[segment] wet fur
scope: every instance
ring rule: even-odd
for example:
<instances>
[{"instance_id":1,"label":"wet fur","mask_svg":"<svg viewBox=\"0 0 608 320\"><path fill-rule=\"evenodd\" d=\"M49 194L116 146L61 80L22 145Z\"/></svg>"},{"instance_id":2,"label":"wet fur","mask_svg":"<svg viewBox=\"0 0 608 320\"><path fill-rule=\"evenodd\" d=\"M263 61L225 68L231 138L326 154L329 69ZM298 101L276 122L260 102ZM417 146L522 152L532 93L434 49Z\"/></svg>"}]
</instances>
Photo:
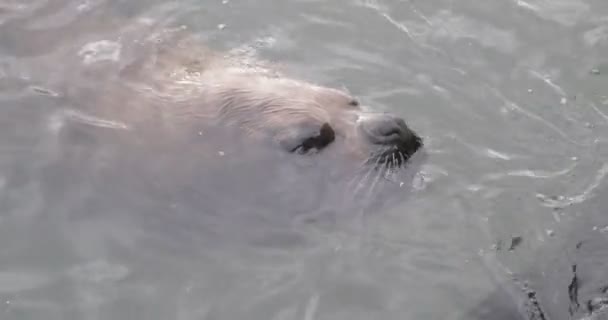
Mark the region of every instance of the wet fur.
<instances>
[{"instance_id":1,"label":"wet fur","mask_svg":"<svg viewBox=\"0 0 608 320\"><path fill-rule=\"evenodd\" d=\"M99 89L92 112L94 116L124 124L136 138L137 143L150 143L170 145L211 128L228 128L238 130L245 140L253 143L270 142L276 145L302 134L301 130L328 122L336 132L336 140L317 157L319 163L333 163L334 170L340 171L347 183L343 195L346 202L358 198L365 201L372 200L385 184L400 185L404 182L397 169L407 160L403 155L395 156L383 165L371 158L372 152L367 143L363 142L356 129L357 115L363 113L362 109L349 104L354 98L347 92L288 77L268 63L261 61L244 60L234 55L215 52L194 39L179 33L167 35L160 43L152 36L137 49L133 59L121 67L112 81L106 81ZM215 154L215 150L206 150L210 154ZM373 152L383 152L379 148Z\"/></svg>"}]
</instances>

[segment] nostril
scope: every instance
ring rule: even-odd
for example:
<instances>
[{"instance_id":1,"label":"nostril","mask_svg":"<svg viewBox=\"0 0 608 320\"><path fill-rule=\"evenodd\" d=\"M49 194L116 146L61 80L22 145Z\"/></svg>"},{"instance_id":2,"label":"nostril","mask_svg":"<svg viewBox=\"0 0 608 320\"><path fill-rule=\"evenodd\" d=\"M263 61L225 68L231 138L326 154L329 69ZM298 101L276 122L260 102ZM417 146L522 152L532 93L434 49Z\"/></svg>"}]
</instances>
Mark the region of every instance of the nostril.
<instances>
[{"instance_id":1,"label":"nostril","mask_svg":"<svg viewBox=\"0 0 608 320\"><path fill-rule=\"evenodd\" d=\"M417 134L408 127L403 119L390 114L382 114L365 117L360 123L359 127L362 133L369 142L377 146L377 149L372 152L380 156L381 161L394 162L392 163L403 161L407 159L423 147L423 141Z\"/></svg>"},{"instance_id":2,"label":"nostril","mask_svg":"<svg viewBox=\"0 0 608 320\"><path fill-rule=\"evenodd\" d=\"M393 136L397 136L401 135L402 131L402 129L398 127L394 126L395 127L387 127L382 130L380 130L379 134L380 134L387 137Z\"/></svg>"},{"instance_id":3,"label":"nostril","mask_svg":"<svg viewBox=\"0 0 608 320\"><path fill-rule=\"evenodd\" d=\"M375 144L402 144L409 134L409 130L402 119L393 116L389 114L384 114L368 118L360 125L370 141Z\"/></svg>"},{"instance_id":4,"label":"nostril","mask_svg":"<svg viewBox=\"0 0 608 320\"><path fill-rule=\"evenodd\" d=\"M423 143L421 138L407 126L404 120L391 114L381 114L366 118L364 122L361 123L361 128L364 134L372 144L397 147L399 149L416 150L422 147Z\"/></svg>"}]
</instances>

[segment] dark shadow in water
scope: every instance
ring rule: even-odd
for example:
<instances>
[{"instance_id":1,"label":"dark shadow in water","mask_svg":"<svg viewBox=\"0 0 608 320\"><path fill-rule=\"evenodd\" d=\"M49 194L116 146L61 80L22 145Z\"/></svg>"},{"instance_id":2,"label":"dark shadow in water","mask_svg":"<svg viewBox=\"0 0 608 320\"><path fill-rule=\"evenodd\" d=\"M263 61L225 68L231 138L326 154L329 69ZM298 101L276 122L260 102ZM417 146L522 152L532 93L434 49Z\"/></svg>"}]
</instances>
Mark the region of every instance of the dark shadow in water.
<instances>
[{"instance_id":1,"label":"dark shadow in water","mask_svg":"<svg viewBox=\"0 0 608 320\"><path fill-rule=\"evenodd\" d=\"M583 234L584 241L570 242L573 246L552 253L556 258L548 263L542 259L538 260L539 264L534 266L535 270L529 270L520 275L516 275L502 266L495 255L486 255L483 260L498 289L490 294L487 298L465 315L462 319L471 319L488 320L492 319L505 320L585 319L592 320L608 319L608 263L607 244L605 235L598 232L592 233Z\"/></svg>"}]
</instances>

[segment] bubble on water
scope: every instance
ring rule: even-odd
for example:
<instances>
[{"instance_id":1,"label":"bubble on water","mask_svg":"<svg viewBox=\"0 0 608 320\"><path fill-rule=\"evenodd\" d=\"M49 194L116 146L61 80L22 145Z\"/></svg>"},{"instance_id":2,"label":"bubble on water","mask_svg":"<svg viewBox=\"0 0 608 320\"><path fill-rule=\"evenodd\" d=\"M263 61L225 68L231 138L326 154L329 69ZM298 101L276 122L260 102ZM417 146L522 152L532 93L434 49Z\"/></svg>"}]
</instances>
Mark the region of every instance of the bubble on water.
<instances>
[{"instance_id":1,"label":"bubble on water","mask_svg":"<svg viewBox=\"0 0 608 320\"><path fill-rule=\"evenodd\" d=\"M120 57L121 50L121 46L119 43L107 40L103 40L99 41L93 42L85 44L79 51L77 55L81 56L85 65L89 65L97 62L104 61L118 61Z\"/></svg>"},{"instance_id":2,"label":"bubble on water","mask_svg":"<svg viewBox=\"0 0 608 320\"><path fill-rule=\"evenodd\" d=\"M469 191L474 192L480 191L483 187L482 185L474 184L470 185L467 188Z\"/></svg>"},{"instance_id":3,"label":"bubble on water","mask_svg":"<svg viewBox=\"0 0 608 320\"><path fill-rule=\"evenodd\" d=\"M424 190L427 186L430 181L431 180L428 180L424 173L418 172L414 177L414 178L412 182L412 186L415 190L420 191Z\"/></svg>"},{"instance_id":4,"label":"bubble on water","mask_svg":"<svg viewBox=\"0 0 608 320\"><path fill-rule=\"evenodd\" d=\"M590 70L590 73L593 75L600 75L600 70L598 68L594 68Z\"/></svg>"},{"instance_id":5,"label":"bubble on water","mask_svg":"<svg viewBox=\"0 0 608 320\"><path fill-rule=\"evenodd\" d=\"M562 97L560 101L561 104L563 105L567 104L567 99L564 97Z\"/></svg>"},{"instance_id":6,"label":"bubble on water","mask_svg":"<svg viewBox=\"0 0 608 320\"><path fill-rule=\"evenodd\" d=\"M141 17L137 19L137 23L139 23L148 26L152 26L156 21L155 19L147 17Z\"/></svg>"},{"instance_id":7,"label":"bubble on water","mask_svg":"<svg viewBox=\"0 0 608 320\"><path fill-rule=\"evenodd\" d=\"M88 10L91 6L89 2L87 1L84 2L78 5L76 9L79 11L84 11Z\"/></svg>"},{"instance_id":8,"label":"bubble on water","mask_svg":"<svg viewBox=\"0 0 608 320\"><path fill-rule=\"evenodd\" d=\"M226 24L218 24L217 27L219 30L224 30L226 28Z\"/></svg>"}]
</instances>

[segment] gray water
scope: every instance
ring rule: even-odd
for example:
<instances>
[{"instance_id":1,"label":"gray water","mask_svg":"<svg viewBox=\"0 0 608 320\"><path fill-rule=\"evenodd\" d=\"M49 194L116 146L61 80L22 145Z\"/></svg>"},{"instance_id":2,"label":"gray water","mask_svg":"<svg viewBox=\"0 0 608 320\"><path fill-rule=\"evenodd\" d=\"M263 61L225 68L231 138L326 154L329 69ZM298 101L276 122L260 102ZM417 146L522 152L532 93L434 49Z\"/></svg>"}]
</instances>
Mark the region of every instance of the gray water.
<instances>
[{"instance_id":1,"label":"gray water","mask_svg":"<svg viewBox=\"0 0 608 320\"><path fill-rule=\"evenodd\" d=\"M388 0L190 1L122 0L4 0L0 2L0 320L27 319L584 319L608 319L608 182L608 3L603 0L406 1ZM179 190L171 182L206 170L189 151L197 145L165 146L130 152L118 163L120 141L62 140L57 131L70 118L109 130L121 131L121 123L90 117L89 93L96 89L95 75L128 58L128 43L183 27L215 48L275 62L301 78L329 86L346 87L366 105L401 115L425 140L426 161L408 169L416 175L401 196L374 210L352 208L337 215L324 212L306 185L285 192L285 201L264 214L240 214L256 201L247 192L280 182L255 180L250 172L270 170L263 162L249 162L224 185L201 180ZM226 198L222 212L206 213L206 199ZM74 101L62 98L81 87ZM135 22L150 28L128 28ZM290 180L284 171L276 180Z\"/></svg>"}]
</instances>

